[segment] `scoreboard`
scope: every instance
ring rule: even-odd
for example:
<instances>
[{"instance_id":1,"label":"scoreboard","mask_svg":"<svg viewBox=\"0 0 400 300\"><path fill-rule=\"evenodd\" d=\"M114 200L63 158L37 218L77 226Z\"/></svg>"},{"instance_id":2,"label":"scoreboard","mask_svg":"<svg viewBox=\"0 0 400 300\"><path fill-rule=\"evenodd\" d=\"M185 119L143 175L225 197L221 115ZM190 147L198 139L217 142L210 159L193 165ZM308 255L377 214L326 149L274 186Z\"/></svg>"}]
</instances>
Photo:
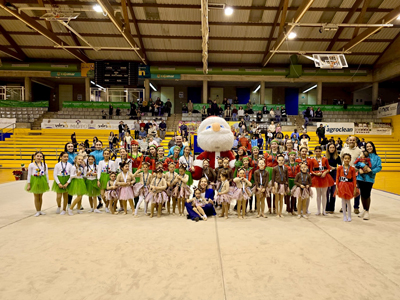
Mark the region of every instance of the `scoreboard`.
<instances>
[{"instance_id":1,"label":"scoreboard","mask_svg":"<svg viewBox=\"0 0 400 300\"><path fill-rule=\"evenodd\" d=\"M138 83L138 62L106 62L100 61L95 63L95 82L100 85L117 85L137 87Z\"/></svg>"}]
</instances>

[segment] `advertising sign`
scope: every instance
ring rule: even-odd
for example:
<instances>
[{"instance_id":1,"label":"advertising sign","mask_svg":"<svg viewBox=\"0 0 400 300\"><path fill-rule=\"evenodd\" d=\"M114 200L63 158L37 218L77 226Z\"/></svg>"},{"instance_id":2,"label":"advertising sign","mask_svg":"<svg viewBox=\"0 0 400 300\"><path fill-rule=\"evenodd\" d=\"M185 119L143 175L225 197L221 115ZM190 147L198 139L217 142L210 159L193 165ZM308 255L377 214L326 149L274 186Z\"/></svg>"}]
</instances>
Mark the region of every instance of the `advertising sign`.
<instances>
[{"instance_id":1,"label":"advertising sign","mask_svg":"<svg viewBox=\"0 0 400 300\"><path fill-rule=\"evenodd\" d=\"M354 133L354 123L334 123L330 122L328 123L322 122L318 122L317 125L319 128L321 123L325 128L325 134L328 135L353 135Z\"/></svg>"},{"instance_id":2,"label":"advertising sign","mask_svg":"<svg viewBox=\"0 0 400 300\"><path fill-rule=\"evenodd\" d=\"M398 103L394 103L394 104L387 105L385 106L379 107L378 112L378 118L386 117L390 116L394 116L398 114L397 113Z\"/></svg>"}]
</instances>

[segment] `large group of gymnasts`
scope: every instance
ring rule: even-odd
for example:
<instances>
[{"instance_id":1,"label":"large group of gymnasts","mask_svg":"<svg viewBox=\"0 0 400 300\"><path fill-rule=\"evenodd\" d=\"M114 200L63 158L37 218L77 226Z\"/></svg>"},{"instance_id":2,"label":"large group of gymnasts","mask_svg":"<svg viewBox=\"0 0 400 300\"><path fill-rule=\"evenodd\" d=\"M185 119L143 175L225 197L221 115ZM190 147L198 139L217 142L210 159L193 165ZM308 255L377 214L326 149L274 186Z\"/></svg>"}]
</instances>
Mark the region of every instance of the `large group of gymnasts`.
<instances>
[{"instance_id":1,"label":"large group of gymnasts","mask_svg":"<svg viewBox=\"0 0 400 300\"><path fill-rule=\"evenodd\" d=\"M256 218L266 218L268 214L275 214L279 218L283 217L283 206L285 202L287 214L308 219L309 213L308 206L313 192L312 187L316 190L317 210L316 215L323 216L333 212L334 207L328 212L327 189L336 186L335 195L342 199L343 221L351 222L351 200L360 194L356 184L360 176L367 175L371 167L370 157L377 154L372 141L365 152L356 159L349 153L344 151L340 160L334 146L328 146L326 156L322 155L322 149L318 146L313 150L314 157L309 157L308 148L279 152L278 141L272 140L270 150L263 153L255 146L249 154L243 146L237 150L235 168L230 167L229 158L219 157L215 169L211 168L208 160L203 161L202 175L197 185L193 185L192 173L194 172L193 158L190 147L181 148L176 145L171 150L172 155L165 157L163 146L150 146L149 153L145 155L139 151L138 142L133 140L130 154L122 147L118 157L113 161L110 157L110 149L104 149L101 141L96 142L96 150L88 154L83 151L76 152L72 143L66 143L64 152L60 153L59 160L54 169L54 180L51 190L56 192L57 214L73 216L75 206L77 214L82 213L82 198L87 195L91 206L89 212L100 213L97 203L97 199L104 202L106 212L112 214L128 214L128 204L133 215L137 216L140 205L144 202L144 214L153 217L156 209L156 216L175 214L177 206L179 215L198 221L216 215L216 209L221 209L219 216L226 219L233 214L231 204L236 204L234 208L239 219L245 219L247 212L256 212ZM44 215L42 208L42 195L50 190L47 164L43 152L36 152L32 157L32 161L28 168L28 179L26 190L34 195L36 216ZM364 213L368 212L363 199ZM265 201L269 210L265 212Z\"/></svg>"}]
</instances>

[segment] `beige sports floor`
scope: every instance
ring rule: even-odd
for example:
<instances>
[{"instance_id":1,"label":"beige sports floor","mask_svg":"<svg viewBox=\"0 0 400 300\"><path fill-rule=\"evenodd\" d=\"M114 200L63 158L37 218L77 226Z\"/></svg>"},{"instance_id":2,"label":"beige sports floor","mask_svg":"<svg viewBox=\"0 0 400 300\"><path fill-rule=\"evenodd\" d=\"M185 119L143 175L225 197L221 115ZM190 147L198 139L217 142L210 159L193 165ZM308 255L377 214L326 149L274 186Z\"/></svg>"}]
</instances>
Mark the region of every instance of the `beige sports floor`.
<instances>
[{"instance_id":1,"label":"beige sports floor","mask_svg":"<svg viewBox=\"0 0 400 300\"><path fill-rule=\"evenodd\" d=\"M150 219L142 214L136 219L129 215L112 216L108 214L94 215L86 212L82 215L62 216L55 214L55 193L44 194L44 209L46 216L34 217L33 196L23 191L23 182L11 182L0 185L0 299L83 299L87 300L124 299L342 299L400 299L400 196L374 190L370 221L363 221L354 215L351 223L343 223L341 214L325 217L311 216L309 220L290 217L257 219L251 215L244 221L239 220L232 214L229 220L211 218L206 222L193 222L177 216L166 216ZM315 213L315 201L311 201L310 209ZM88 200L84 198L84 207L88 208Z\"/></svg>"}]
</instances>

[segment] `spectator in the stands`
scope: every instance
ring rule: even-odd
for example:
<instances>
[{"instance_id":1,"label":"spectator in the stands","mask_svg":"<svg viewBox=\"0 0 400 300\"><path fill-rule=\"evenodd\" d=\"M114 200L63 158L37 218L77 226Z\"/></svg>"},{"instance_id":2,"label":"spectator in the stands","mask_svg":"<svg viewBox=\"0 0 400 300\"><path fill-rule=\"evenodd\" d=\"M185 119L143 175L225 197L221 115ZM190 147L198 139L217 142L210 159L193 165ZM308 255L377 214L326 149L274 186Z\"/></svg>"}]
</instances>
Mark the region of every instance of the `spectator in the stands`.
<instances>
[{"instance_id":1,"label":"spectator in the stands","mask_svg":"<svg viewBox=\"0 0 400 300\"><path fill-rule=\"evenodd\" d=\"M211 106L213 104L213 100L212 102L211 97L209 97L207 101L207 105L208 104Z\"/></svg>"},{"instance_id":2,"label":"spectator in the stands","mask_svg":"<svg viewBox=\"0 0 400 300\"><path fill-rule=\"evenodd\" d=\"M184 103L182 109L182 113L188 113L188 108L186 104L187 103Z\"/></svg>"},{"instance_id":3,"label":"spectator in the stands","mask_svg":"<svg viewBox=\"0 0 400 300\"><path fill-rule=\"evenodd\" d=\"M308 135L306 130L303 130L303 134L300 136L300 140L305 139L307 139L309 142L311 139L309 135ZM301 142L300 144L302 144ZM308 142L307 143L308 145Z\"/></svg>"},{"instance_id":4,"label":"spectator in the stands","mask_svg":"<svg viewBox=\"0 0 400 300\"><path fill-rule=\"evenodd\" d=\"M265 115L269 114L269 112L267 106L266 107L265 103L262 109L262 114Z\"/></svg>"},{"instance_id":5,"label":"spectator in the stands","mask_svg":"<svg viewBox=\"0 0 400 300\"><path fill-rule=\"evenodd\" d=\"M165 138L167 125L166 124L163 119L159 125L160 137L163 141Z\"/></svg>"},{"instance_id":6,"label":"spectator in the stands","mask_svg":"<svg viewBox=\"0 0 400 300\"><path fill-rule=\"evenodd\" d=\"M232 113L232 121L238 121L237 115L238 117L238 111L236 107L237 106L233 106Z\"/></svg>"},{"instance_id":7,"label":"spectator in the stands","mask_svg":"<svg viewBox=\"0 0 400 300\"><path fill-rule=\"evenodd\" d=\"M175 139L175 145L170 148L169 151L168 156L170 156L174 154L174 150L175 146L179 146L181 149L179 156L183 156L185 146L183 144L183 137L181 136L176 136Z\"/></svg>"},{"instance_id":8,"label":"spectator in the stands","mask_svg":"<svg viewBox=\"0 0 400 300\"><path fill-rule=\"evenodd\" d=\"M139 138L141 139L145 139L147 136L147 134L143 127L141 127L139 134Z\"/></svg>"},{"instance_id":9,"label":"spectator in the stands","mask_svg":"<svg viewBox=\"0 0 400 300\"><path fill-rule=\"evenodd\" d=\"M250 98L248 102L246 105L246 111L244 111L251 114L253 113L252 106Z\"/></svg>"},{"instance_id":10,"label":"spectator in the stands","mask_svg":"<svg viewBox=\"0 0 400 300\"><path fill-rule=\"evenodd\" d=\"M299 141L299 132L298 134L297 129L294 129L294 131L291 135L290 137L293 142L296 140Z\"/></svg>"},{"instance_id":11,"label":"spectator in the stands","mask_svg":"<svg viewBox=\"0 0 400 300\"><path fill-rule=\"evenodd\" d=\"M281 109L281 115L282 121L287 121L287 115L286 110L284 106L282 106Z\"/></svg>"},{"instance_id":12,"label":"spectator in the stands","mask_svg":"<svg viewBox=\"0 0 400 300\"><path fill-rule=\"evenodd\" d=\"M246 124L243 118L241 118L238 126L239 128L240 134L242 134L245 129L246 131Z\"/></svg>"},{"instance_id":13,"label":"spectator in the stands","mask_svg":"<svg viewBox=\"0 0 400 300\"><path fill-rule=\"evenodd\" d=\"M343 142L339 136L337 140L337 141L341 146L342 148L343 146Z\"/></svg>"},{"instance_id":14,"label":"spectator in the stands","mask_svg":"<svg viewBox=\"0 0 400 300\"><path fill-rule=\"evenodd\" d=\"M188 135L188 128L185 122L186 121L182 121L182 125L180 127L180 133L182 137L187 137Z\"/></svg>"},{"instance_id":15,"label":"spectator in the stands","mask_svg":"<svg viewBox=\"0 0 400 300\"><path fill-rule=\"evenodd\" d=\"M257 123L253 120L250 125L249 128L251 134L254 135L255 131L259 128L258 127Z\"/></svg>"},{"instance_id":16,"label":"spectator in the stands","mask_svg":"<svg viewBox=\"0 0 400 300\"><path fill-rule=\"evenodd\" d=\"M246 111L244 118L245 121L250 121L250 117L248 113Z\"/></svg>"},{"instance_id":17,"label":"spectator in the stands","mask_svg":"<svg viewBox=\"0 0 400 300\"><path fill-rule=\"evenodd\" d=\"M188 103L188 111L189 113L193 113L193 104L191 100L189 100Z\"/></svg>"},{"instance_id":18,"label":"spectator in the stands","mask_svg":"<svg viewBox=\"0 0 400 300\"><path fill-rule=\"evenodd\" d=\"M130 129L127 124L124 124L124 135L127 131L129 134L131 133Z\"/></svg>"},{"instance_id":19,"label":"spectator in the stands","mask_svg":"<svg viewBox=\"0 0 400 300\"><path fill-rule=\"evenodd\" d=\"M103 109L102 111L102 119L106 119L107 118L107 114Z\"/></svg>"},{"instance_id":20,"label":"spectator in the stands","mask_svg":"<svg viewBox=\"0 0 400 300\"><path fill-rule=\"evenodd\" d=\"M119 107L116 109L116 116L120 116L121 111Z\"/></svg>"},{"instance_id":21,"label":"spectator in the stands","mask_svg":"<svg viewBox=\"0 0 400 300\"><path fill-rule=\"evenodd\" d=\"M275 118L275 112L273 108L271 108L270 113L269 111L271 118L272 119L274 120Z\"/></svg>"},{"instance_id":22,"label":"spectator in the stands","mask_svg":"<svg viewBox=\"0 0 400 300\"><path fill-rule=\"evenodd\" d=\"M134 128L133 128L135 132L135 139L138 139L139 138L140 124L139 125L140 121L134 121Z\"/></svg>"},{"instance_id":23,"label":"spectator in the stands","mask_svg":"<svg viewBox=\"0 0 400 300\"><path fill-rule=\"evenodd\" d=\"M238 97L235 97L234 101L233 99L233 104L239 104L239 102Z\"/></svg>"},{"instance_id":24,"label":"spectator in the stands","mask_svg":"<svg viewBox=\"0 0 400 300\"><path fill-rule=\"evenodd\" d=\"M262 120L262 118L263 116L261 111L258 111L257 116L256 114L257 122L261 122Z\"/></svg>"},{"instance_id":25,"label":"spectator in the stands","mask_svg":"<svg viewBox=\"0 0 400 300\"><path fill-rule=\"evenodd\" d=\"M308 107L302 112L304 119L304 124L302 126L303 129L306 129L308 125L310 117L310 107Z\"/></svg>"},{"instance_id":26,"label":"spectator in the stands","mask_svg":"<svg viewBox=\"0 0 400 300\"><path fill-rule=\"evenodd\" d=\"M329 139L329 143L335 144L335 142L334 137L332 137Z\"/></svg>"},{"instance_id":27,"label":"spectator in the stands","mask_svg":"<svg viewBox=\"0 0 400 300\"><path fill-rule=\"evenodd\" d=\"M365 150L366 149L365 146L366 148L366 143L364 138L362 138L358 145L358 146L361 150Z\"/></svg>"},{"instance_id":28,"label":"spectator in the stands","mask_svg":"<svg viewBox=\"0 0 400 300\"><path fill-rule=\"evenodd\" d=\"M207 110L206 106L203 106L201 110L202 118L203 121L207 116Z\"/></svg>"},{"instance_id":29,"label":"spectator in the stands","mask_svg":"<svg viewBox=\"0 0 400 300\"><path fill-rule=\"evenodd\" d=\"M150 127L150 125L152 125L151 121L149 120L145 125L145 130L148 134L148 131Z\"/></svg>"},{"instance_id":30,"label":"spectator in the stands","mask_svg":"<svg viewBox=\"0 0 400 300\"><path fill-rule=\"evenodd\" d=\"M232 117L232 111L230 107L228 106L224 113L224 117L226 121L230 121Z\"/></svg>"},{"instance_id":31,"label":"spectator in the stands","mask_svg":"<svg viewBox=\"0 0 400 300\"><path fill-rule=\"evenodd\" d=\"M141 111L146 112L150 111L149 110L148 104L148 100L146 99L145 98L142 102L142 106Z\"/></svg>"},{"instance_id":32,"label":"spectator in the stands","mask_svg":"<svg viewBox=\"0 0 400 300\"><path fill-rule=\"evenodd\" d=\"M323 124L319 124L321 125L317 128L316 133L319 139L319 144L321 144L321 139L322 141L325 137L325 126L324 128Z\"/></svg>"},{"instance_id":33,"label":"spectator in the stands","mask_svg":"<svg viewBox=\"0 0 400 300\"><path fill-rule=\"evenodd\" d=\"M71 136L71 143L74 145L74 149L77 149L78 143L77 141L75 131Z\"/></svg>"},{"instance_id":34,"label":"spectator in the stands","mask_svg":"<svg viewBox=\"0 0 400 300\"><path fill-rule=\"evenodd\" d=\"M340 142L339 141L338 139L335 144L336 148L339 154L341 152L342 148L342 146Z\"/></svg>"},{"instance_id":35,"label":"spectator in the stands","mask_svg":"<svg viewBox=\"0 0 400 300\"><path fill-rule=\"evenodd\" d=\"M149 136L149 143L148 141L149 146L154 145L156 147L160 146L159 145L155 139L154 140L153 136Z\"/></svg>"},{"instance_id":36,"label":"spectator in the stands","mask_svg":"<svg viewBox=\"0 0 400 300\"><path fill-rule=\"evenodd\" d=\"M321 122L323 117L323 113L320 107L319 107L315 113L315 115L314 120L318 122Z\"/></svg>"},{"instance_id":37,"label":"spectator in the stands","mask_svg":"<svg viewBox=\"0 0 400 300\"><path fill-rule=\"evenodd\" d=\"M240 106L238 112L238 117L239 119L244 117L244 111L242 106Z\"/></svg>"},{"instance_id":38,"label":"spectator in the stands","mask_svg":"<svg viewBox=\"0 0 400 300\"><path fill-rule=\"evenodd\" d=\"M189 142L187 138L185 137L183 137L183 142L182 143L185 147L189 147Z\"/></svg>"},{"instance_id":39,"label":"spectator in the stands","mask_svg":"<svg viewBox=\"0 0 400 300\"><path fill-rule=\"evenodd\" d=\"M279 123L281 118L281 112L279 107L277 107L275 113L275 118L277 123Z\"/></svg>"},{"instance_id":40,"label":"spectator in the stands","mask_svg":"<svg viewBox=\"0 0 400 300\"><path fill-rule=\"evenodd\" d=\"M136 105L133 100L130 102L130 110L129 115L133 116L134 114L135 116L136 107L137 109Z\"/></svg>"},{"instance_id":41,"label":"spectator in the stands","mask_svg":"<svg viewBox=\"0 0 400 300\"><path fill-rule=\"evenodd\" d=\"M282 128L280 123L277 123L276 128L276 133L277 133L282 131Z\"/></svg>"},{"instance_id":42,"label":"spectator in the stands","mask_svg":"<svg viewBox=\"0 0 400 300\"><path fill-rule=\"evenodd\" d=\"M273 139L274 135L270 129L268 129L266 135L265 133L266 145L266 149L268 148L268 144L269 146L270 144Z\"/></svg>"},{"instance_id":43,"label":"spectator in the stands","mask_svg":"<svg viewBox=\"0 0 400 300\"><path fill-rule=\"evenodd\" d=\"M313 120L314 120L315 114L313 107L311 107L310 110L310 119Z\"/></svg>"},{"instance_id":44,"label":"spectator in the stands","mask_svg":"<svg viewBox=\"0 0 400 300\"><path fill-rule=\"evenodd\" d=\"M216 100L214 100L211 107L212 111L212 114L216 116L218 116L219 110L219 108Z\"/></svg>"},{"instance_id":45,"label":"spectator in the stands","mask_svg":"<svg viewBox=\"0 0 400 300\"><path fill-rule=\"evenodd\" d=\"M226 110L228 106L228 103L227 98L224 98L222 102L223 107L224 105L224 110Z\"/></svg>"},{"instance_id":46,"label":"spectator in the stands","mask_svg":"<svg viewBox=\"0 0 400 300\"><path fill-rule=\"evenodd\" d=\"M275 136L275 140L276 138L279 142L280 143L284 140L284 136L282 132L277 132Z\"/></svg>"},{"instance_id":47,"label":"spectator in the stands","mask_svg":"<svg viewBox=\"0 0 400 300\"><path fill-rule=\"evenodd\" d=\"M119 134L119 140L122 141L125 135L125 133L124 128L125 130L124 122L122 121L120 121L118 126Z\"/></svg>"},{"instance_id":48,"label":"spectator in the stands","mask_svg":"<svg viewBox=\"0 0 400 300\"><path fill-rule=\"evenodd\" d=\"M174 133L174 137L169 141L168 145L168 149L172 149L171 148L176 145L176 133Z\"/></svg>"},{"instance_id":49,"label":"spectator in the stands","mask_svg":"<svg viewBox=\"0 0 400 300\"><path fill-rule=\"evenodd\" d=\"M211 106L207 108L207 114L208 116L212 116L213 115L213 111L211 107Z\"/></svg>"},{"instance_id":50,"label":"spectator in the stands","mask_svg":"<svg viewBox=\"0 0 400 300\"><path fill-rule=\"evenodd\" d=\"M111 105L109 105L109 119L112 119L113 111L113 106Z\"/></svg>"},{"instance_id":51,"label":"spectator in the stands","mask_svg":"<svg viewBox=\"0 0 400 300\"><path fill-rule=\"evenodd\" d=\"M169 98L168 98L166 103L165 104L165 112L168 113L168 117L170 117L172 106L172 104Z\"/></svg>"},{"instance_id":52,"label":"spectator in the stands","mask_svg":"<svg viewBox=\"0 0 400 300\"><path fill-rule=\"evenodd\" d=\"M275 134L276 128L275 123L274 125L274 121L271 121L270 125L268 127L268 131L269 129L271 133Z\"/></svg>"},{"instance_id":53,"label":"spectator in the stands","mask_svg":"<svg viewBox=\"0 0 400 300\"><path fill-rule=\"evenodd\" d=\"M221 117L223 116L223 109L220 104L219 106L218 104L218 116Z\"/></svg>"}]
</instances>

